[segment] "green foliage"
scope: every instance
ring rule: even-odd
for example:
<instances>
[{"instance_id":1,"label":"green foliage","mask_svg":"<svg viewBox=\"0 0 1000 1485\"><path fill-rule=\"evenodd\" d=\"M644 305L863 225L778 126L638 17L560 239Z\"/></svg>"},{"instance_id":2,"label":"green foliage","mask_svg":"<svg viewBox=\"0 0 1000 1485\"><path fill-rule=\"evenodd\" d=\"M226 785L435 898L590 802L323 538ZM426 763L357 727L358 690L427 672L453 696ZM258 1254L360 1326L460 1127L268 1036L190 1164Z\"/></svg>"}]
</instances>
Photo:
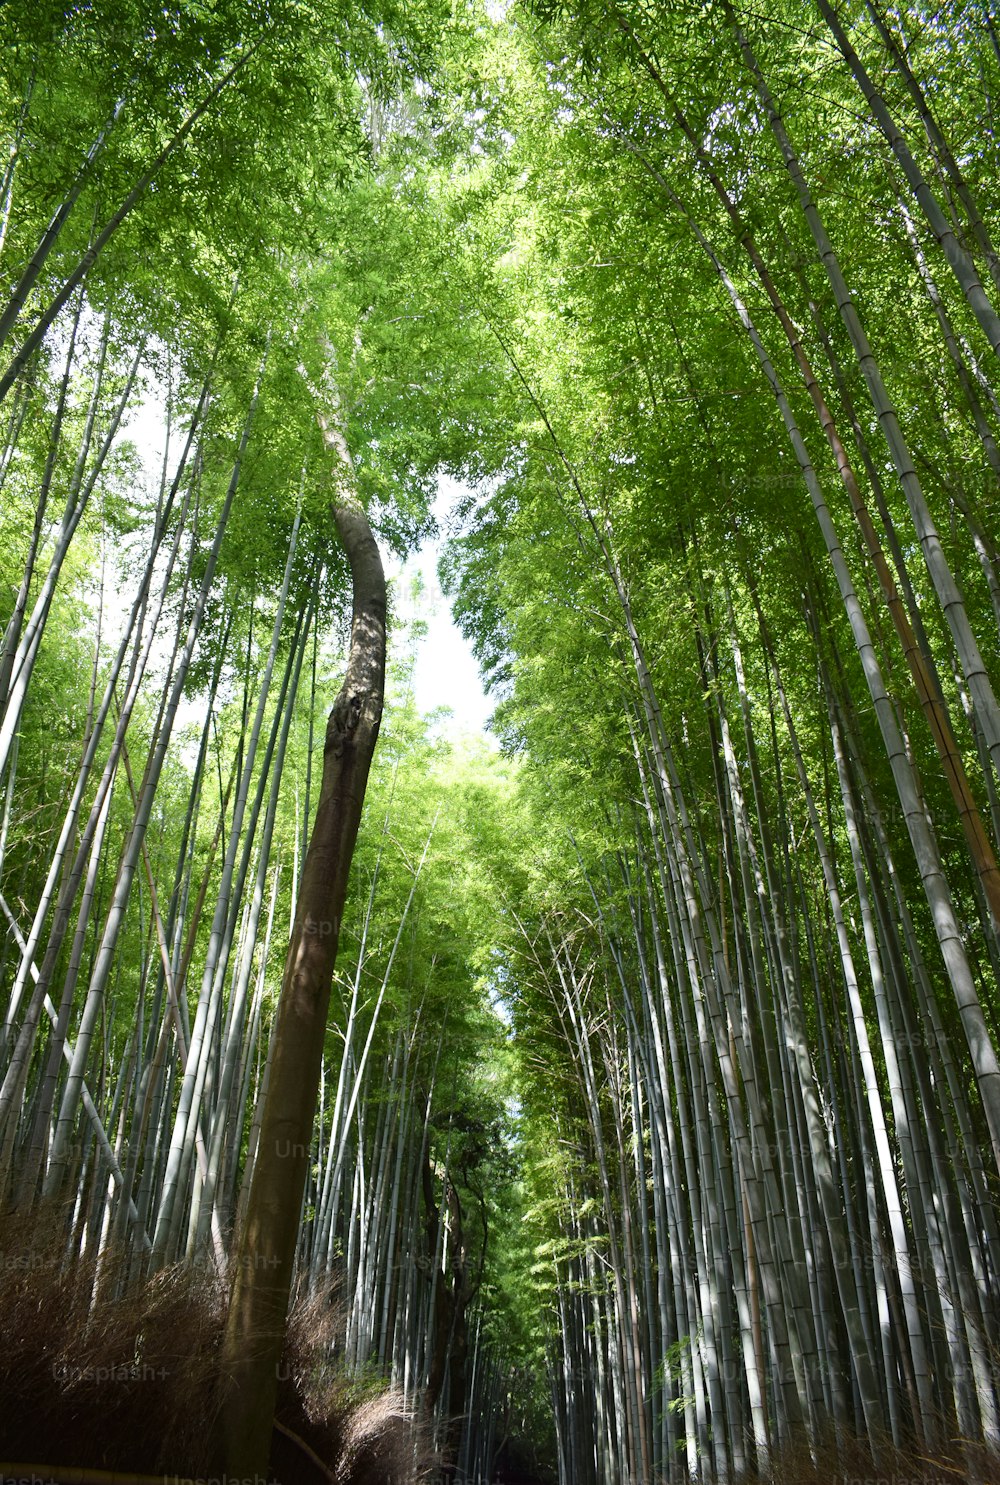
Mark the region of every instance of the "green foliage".
<instances>
[{"instance_id":1,"label":"green foliage","mask_svg":"<svg viewBox=\"0 0 1000 1485\"><path fill-rule=\"evenodd\" d=\"M796 742L846 899L857 891L830 733L837 708L866 825L864 881L882 893L877 948L905 985L924 970L965 1091L975 1087L853 635L776 402L700 235L710 242L751 314L803 433L914 761L990 1020L999 953L942 772L802 370L746 248L759 252L826 399L922 626L978 808L996 814L995 783L972 727L946 619L928 578L864 379L725 5L519 3L498 18L490 6L282 0L266 5L7 4L0 19L0 120L11 164L0 191L0 300L6 303L61 205L69 210L3 353L10 356L152 161L236 61L244 63L150 183L87 273L76 358L58 423L69 308L4 405L14 435L20 396L30 399L5 473L0 533L0 618L7 622L39 519L37 594L84 440L102 324L109 344L86 475L138 347L147 399L170 405L174 456L207 381L205 416L166 531L180 542L157 641L185 630L248 429L237 488L147 843L160 908L206 885L207 911L190 925L185 1011L194 1020L220 858L294 524L301 519L276 675L291 655L296 622L310 618L266 878L276 893L274 938L254 948L266 1019L281 981L285 936L348 624L350 577L328 515L335 485L350 478L385 549L403 556L433 532L432 500L442 472L467 482L440 573L494 698L501 751L449 746L407 698L405 662L393 675L346 912L325 1060L330 1091L340 1070L352 999L372 1049L354 1152L368 1161L404 1094L426 1120L427 1230L453 1197L484 1336L508 1370L507 1402L524 1432L544 1437L564 1304L577 1305L590 1355L607 1355L625 1219L650 1245L649 1288L666 1273L669 1225L653 1205L650 1023L669 1007L689 1041L719 963L736 987L725 1011L774 1121L793 1077L774 1049L794 988L812 1059L852 1043L828 888L796 764ZM983 333L912 203L907 208L965 362L956 370L905 226L903 180L813 6L788 1L742 15L870 335L989 671L998 676L996 472L975 413L996 424L995 381ZM20 921L30 921L65 797L164 493L121 439L104 465L62 570L24 714L3 888ZM979 122L1000 96L995 44L971 3L888 17L994 235L995 130ZM141 877L127 909L103 1031L102 1073L120 1067L162 988L148 879ZM685 1128L697 1098L718 1115L711 1182L733 1169L737 1112L714 1044L671 1063L659 1116ZM865 7L850 3L840 12L936 191L945 168ZM696 1325L675 1336L644 1312L656 1427L689 1414L686 1370L710 1343ZM869 941L847 914L882 1101L893 1108ZM158 649L128 733L132 770L140 779L168 682ZM104 895L132 817L131 789L118 770L100 881ZM334 469L316 411L339 427L351 469ZM701 1242L690 1188L670 1220ZM695 914L719 926L710 950L693 946ZM978 253L957 194L949 194L957 235ZM666 780L688 812L667 831ZM837 1091L854 1118L848 1056ZM982 1136L981 1111L971 1091L969 1129ZM36 515L51 444L51 493ZM192 777L203 734L211 766ZM281 719L275 684L264 727ZM897 923L896 886L913 926Z\"/></svg>"}]
</instances>

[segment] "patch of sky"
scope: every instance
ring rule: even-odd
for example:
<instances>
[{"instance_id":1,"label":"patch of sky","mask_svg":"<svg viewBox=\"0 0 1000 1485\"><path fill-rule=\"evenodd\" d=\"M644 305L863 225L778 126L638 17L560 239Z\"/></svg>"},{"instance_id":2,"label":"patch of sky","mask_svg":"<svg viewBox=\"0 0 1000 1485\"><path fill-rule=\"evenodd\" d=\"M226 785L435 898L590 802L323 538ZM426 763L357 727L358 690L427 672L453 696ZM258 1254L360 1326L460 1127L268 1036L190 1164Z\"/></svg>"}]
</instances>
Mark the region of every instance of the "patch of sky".
<instances>
[{"instance_id":1,"label":"patch of sky","mask_svg":"<svg viewBox=\"0 0 1000 1485\"><path fill-rule=\"evenodd\" d=\"M445 535L425 544L404 562L390 569L396 612L410 633L415 623L423 626L423 635L417 642L413 677L414 697L418 710L425 715L437 712L435 726L446 737L483 736L493 706L484 693L481 677L470 647L453 620L447 599L441 590L437 570ZM440 531L445 534L450 515L466 490L449 476L441 475L433 512Z\"/></svg>"}]
</instances>

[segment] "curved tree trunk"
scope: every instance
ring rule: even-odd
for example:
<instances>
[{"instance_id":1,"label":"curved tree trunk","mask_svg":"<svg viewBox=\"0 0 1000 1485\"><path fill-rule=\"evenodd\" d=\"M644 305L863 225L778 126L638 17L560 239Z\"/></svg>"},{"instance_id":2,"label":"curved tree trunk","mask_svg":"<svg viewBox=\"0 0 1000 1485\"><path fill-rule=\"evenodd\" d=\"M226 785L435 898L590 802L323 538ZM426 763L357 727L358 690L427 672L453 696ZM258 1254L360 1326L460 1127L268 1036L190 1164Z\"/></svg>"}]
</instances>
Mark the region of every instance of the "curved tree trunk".
<instances>
[{"instance_id":1,"label":"curved tree trunk","mask_svg":"<svg viewBox=\"0 0 1000 1485\"><path fill-rule=\"evenodd\" d=\"M350 654L346 677L328 720L320 798L302 878L273 1033L274 1050L245 1217L235 1250L235 1273L222 1358L226 1392L222 1405L220 1444L228 1476L266 1478L278 1371L292 1281L301 1204L307 1174L332 979L350 867L383 706L385 658L386 588L379 551L362 508L337 490L332 513L351 565L354 599ZM327 445L342 465L348 456L337 428L321 420Z\"/></svg>"}]
</instances>

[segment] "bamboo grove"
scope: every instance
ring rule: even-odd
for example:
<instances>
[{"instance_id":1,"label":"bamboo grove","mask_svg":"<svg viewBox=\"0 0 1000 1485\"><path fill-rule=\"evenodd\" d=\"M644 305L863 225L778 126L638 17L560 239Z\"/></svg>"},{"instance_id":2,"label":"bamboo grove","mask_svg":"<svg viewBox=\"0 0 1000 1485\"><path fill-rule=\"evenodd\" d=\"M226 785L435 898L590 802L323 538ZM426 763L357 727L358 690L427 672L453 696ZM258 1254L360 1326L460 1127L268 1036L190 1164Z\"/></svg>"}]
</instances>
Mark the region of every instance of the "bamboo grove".
<instances>
[{"instance_id":1,"label":"bamboo grove","mask_svg":"<svg viewBox=\"0 0 1000 1485\"><path fill-rule=\"evenodd\" d=\"M273 1041L269 1036L318 785L317 758L350 608L349 575L329 519L330 482L350 481L384 549L403 556L429 534L436 478L462 480L441 574L492 692L501 751L449 745L415 707L401 622L341 939L296 1261L298 1298L335 1314L337 1375L429 1431L434 1461L484 1485L511 1452L560 1485L767 1478L793 1455L847 1479L858 1449L884 1479L903 1457L986 1480L1000 1447L1000 998L1000 546L1000 275L996 137L1000 36L984 1L891 8L876 0L719 3L336 7L8 7L0 93L6 147L0 191L0 619L0 980L3 996L0 1162L5 1202L22 1227L57 1224L62 1264L91 1264L95 1296L183 1269L231 1278ZM319 425L334 412L344 428L338 468Z\"/></svg>"}]
</instances>

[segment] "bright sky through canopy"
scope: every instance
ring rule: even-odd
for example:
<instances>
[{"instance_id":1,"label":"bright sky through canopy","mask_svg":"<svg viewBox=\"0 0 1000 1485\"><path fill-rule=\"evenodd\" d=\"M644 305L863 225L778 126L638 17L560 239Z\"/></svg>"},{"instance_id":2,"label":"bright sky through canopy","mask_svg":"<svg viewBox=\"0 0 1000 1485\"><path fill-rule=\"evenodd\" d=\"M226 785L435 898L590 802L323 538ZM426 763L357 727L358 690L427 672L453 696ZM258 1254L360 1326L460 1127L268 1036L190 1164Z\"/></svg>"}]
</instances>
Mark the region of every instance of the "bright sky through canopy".
<instances>
[{"instance_id":1,"label":"bright sky through canopy","mask_svg":"<svg viewBox=\"0 0 1000 1485\"><path fill-rule=\"evenodd\" d=\"M449 603L438 582L437 567L444 536L438 540L429 543L390 573L394 581L396 610L405 622L422 621L426 626L426 635L418 642L414 675L415 703L420 712L426 714L438 708L448 707L453 715L441 725L447 735L481 734L494 707L484 693L479 670L470 648L452 619ZM440 479L433 513L444 533L448 517L462 491L457 483L445 476ZM412 593L413 579L421 578L421 592Z\"/></svg>"}]
</instances>

